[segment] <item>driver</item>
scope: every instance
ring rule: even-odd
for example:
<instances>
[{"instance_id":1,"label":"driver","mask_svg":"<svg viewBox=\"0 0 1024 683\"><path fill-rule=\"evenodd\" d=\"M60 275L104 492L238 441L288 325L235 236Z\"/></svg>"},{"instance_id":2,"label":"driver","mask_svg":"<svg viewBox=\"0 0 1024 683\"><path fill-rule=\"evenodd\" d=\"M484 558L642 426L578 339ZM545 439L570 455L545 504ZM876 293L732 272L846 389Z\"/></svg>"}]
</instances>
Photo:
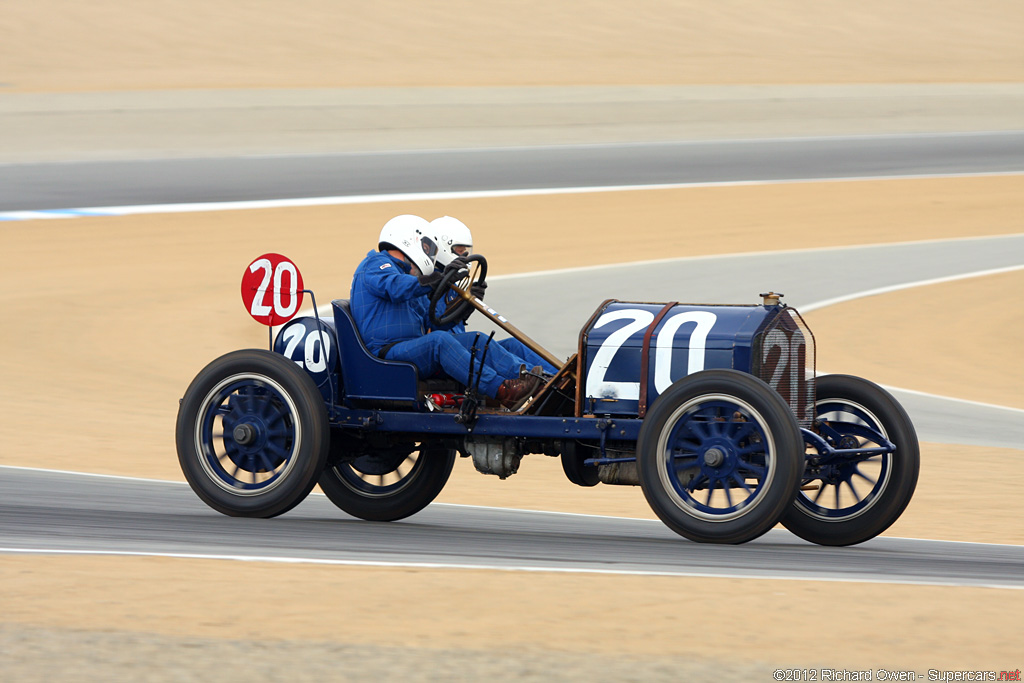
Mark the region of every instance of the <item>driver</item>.
<instances>
[{"instance_id":1,"label":"driver","mask_svg":"<svg viewBox=\"0 0 1024 683\"><path fill-rule=\"evenodd\" d=\"M470 350L480 333L453 333L446 330L426 332L428 324L429 295L443 275L434 268L437 249L430 223L419 216L402 215L391 219L383 227L378 242L378 251L370 251L356 269L351 288L351 306L356 325L368 349L380 358L410 362L416 366L423 377L437 376L443 372L465 385L469 384L471 361L480 376L479 389L513 411L533 394L539 384L539 378L529 376L520 378L520 361L497 344L491 344L482 363L483 344L479 342L475 362L471 360Z\"/></svg>"},{"instance_id":2,"label":"driver","mask_svg":"<svg viewBox=\"0 0 1024 683\"><path fill-rule=\"evenodd\" d=\"M472 254L473 242L471 231L462 221L450 216L444 216L433 220L430 224L438 246L435 267L438 272L443 272L455 259L468 257ZM554 375L559 371L538 354L517 339L510 337L494 341L517 358L523 368L532 368L531 372L536 375L543 373ZM440 317L450 302L459 295L450 290L438 303L435 315ZM482 301L486 282L471 285L471 294ZM450 329L455 334L466 332L466 316L462 321L456 321Z\"/></svg>"}]
</instances>

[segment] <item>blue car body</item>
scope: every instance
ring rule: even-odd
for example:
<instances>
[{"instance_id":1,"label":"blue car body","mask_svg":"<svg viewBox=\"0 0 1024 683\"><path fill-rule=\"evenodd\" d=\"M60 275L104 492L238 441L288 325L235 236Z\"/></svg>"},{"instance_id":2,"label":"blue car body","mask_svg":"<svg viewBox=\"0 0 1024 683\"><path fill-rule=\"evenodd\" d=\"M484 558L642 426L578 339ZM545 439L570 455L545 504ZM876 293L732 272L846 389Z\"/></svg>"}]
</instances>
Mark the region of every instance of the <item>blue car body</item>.
<instances>
[{"instance_id":1,"label":"blue car body","mask_svg":"<svg viewBox=\"0 0 1024 683\"><path fill-rule=\"evenodd\" d=\"M596 426L613 417L619 426L619 439L634 439L643 416L662 392L677 381L700 370L730 368L760 377L785 398L801 425L812 420L813 388L813 336L794 309L776 303L763 305L710 305L637 303L611 300L603 302L581 329L578 353L569 359L560 375L574 375L574 400L553 407L543 394L522 412L480 410L474 432L560 439L576 433L597 439L602 433ZM325 400L332 425L345 429L372 427L376 430L436 434L465 434L468 427L453 420L454 410L435 409L428 398L437 386L445 384L448 391L461 394L465 389L449 382L423 381L410 363L383 360L370 353L360 338L347 300L333 300L330 316L305 316L290 321L277 334L273 350L294 361L310 375ZM568 432L557 418L573 417L573 429Z\"/></svg>"}]
</instances>

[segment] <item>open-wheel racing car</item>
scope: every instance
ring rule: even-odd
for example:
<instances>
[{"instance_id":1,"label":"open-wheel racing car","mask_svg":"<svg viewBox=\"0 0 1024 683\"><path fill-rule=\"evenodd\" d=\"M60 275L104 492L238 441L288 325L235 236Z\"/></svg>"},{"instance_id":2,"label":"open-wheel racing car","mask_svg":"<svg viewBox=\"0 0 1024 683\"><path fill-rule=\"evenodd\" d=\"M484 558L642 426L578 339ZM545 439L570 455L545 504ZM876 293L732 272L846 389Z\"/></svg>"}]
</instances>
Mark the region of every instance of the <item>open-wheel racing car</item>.
<instances>
[{"instance_id":1,"label":"open-wheel racing car","mask_svg":"<svg viewBox=\"0 0 1024 683\"><path fill-rule=\"evenodd\" d=\"M525 454L559 456L566 477L576 485L639 485L651 508L668 527L690 540L715 543L741 543L757 538L779 522L801 538L823 545L854 545L879 535L901 515L913 493L920 469L916 430L899 402L877 385L850 375L815 376L813 336L797 311L769 292L758 305L702 305L603 301L582 327L575 355L560 361L469 292L471 284L486 280L486 260L474 254L469 272L448 272L434 293L430 316L438 324L462 318L473 308L560 369L522 406L513 412L481 395L474 384L419 376L413 364L382 360L366 350L346 300L333 300L330 315L313 314L294 318L304 292L297 268L284 257L271 253L253 261L242 280L242 295L252 316L270 326L271 348L234 351L211 362L193 380L180 403L176 429L177 450L183 473L198 496L214 509L233 516L274 517L301 503L317 483L336 506L358 519L397 521L423 509L442 491L458 455L470 458L478 471L504 478L516 473ZM487 353L490 337L481 333L473 357ZM458 294L446 309L433 307L448 290Z\"/></svg>"}]
</instances>

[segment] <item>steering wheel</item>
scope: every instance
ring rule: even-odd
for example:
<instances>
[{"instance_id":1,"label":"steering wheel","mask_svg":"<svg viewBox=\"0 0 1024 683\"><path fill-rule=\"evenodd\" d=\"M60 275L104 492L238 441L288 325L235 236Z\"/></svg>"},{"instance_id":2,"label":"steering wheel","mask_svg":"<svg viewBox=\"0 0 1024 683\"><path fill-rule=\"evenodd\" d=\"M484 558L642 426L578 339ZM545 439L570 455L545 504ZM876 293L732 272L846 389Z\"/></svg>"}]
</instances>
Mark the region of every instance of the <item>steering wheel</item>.
<instances>
[{"instance_id":1,"label":"steering wheel","mask_svg":"<svg viewBox=\"0 0 1024 683\"><path fill-rule=\"evenodd\" d=\"M473 254L466 259L469 266L469 273L460 277L461 269L450 268L445 271L442 279L433 290L430 299L429 320L431 325L434 329L448 326L452 323L467 318L473 309L472 302L462 294L468 294L472 285L485 282L487 271L487 263L482 254ZM457 295L450 301L442 314L437 317L437 303L450 291L455 291Z\"/></svg>"}]
</instances>

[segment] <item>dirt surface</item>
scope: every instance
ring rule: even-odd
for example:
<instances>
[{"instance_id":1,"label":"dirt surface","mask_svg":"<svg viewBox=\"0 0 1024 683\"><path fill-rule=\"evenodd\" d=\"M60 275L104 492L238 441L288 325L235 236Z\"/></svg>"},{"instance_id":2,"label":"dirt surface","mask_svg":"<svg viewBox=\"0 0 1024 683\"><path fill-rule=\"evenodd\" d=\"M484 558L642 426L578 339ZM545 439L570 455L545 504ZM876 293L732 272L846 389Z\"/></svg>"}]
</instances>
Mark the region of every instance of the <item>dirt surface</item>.
<instances>
[{"instance_id":1,"label":"dirt surface","mask_svg":"<svg viewBox=\"0 0 1024 683\"><path fill-rule=\"evenodd\" d=\"M980 83L813 85L524 86L514 87L343 88L141 91L49 93L0 92L0 163L347 153L418 149L499 147L795 137L1013 130L1024 126L1024 83Z\"/></svg>"},{"instance_id":2,"label":"dirt surface","mask_svg":"<svg viewBox=\"0 0 1024 683\"><path fill-rule=\"evenodd\" d=\"M987 589L821 582L614 576L461 570L442 571L323 566L282 567L263 563L104 557L46 559L0 556L4 587L18 597L4 605L5 620L58 638L19 647L17 629L0 630L0 644L16 658L45 655L40 671L68 660L57 648L72 643L72 652L116 671L112 663L151 655L191 673L222 673L234 680L255 669L259 678L310 680L327 669L340 645L364 654L333 661L340 674L362 679L382 669L376 655L394 655L388 679L398 671L416 680L478 680L491 671L500 679L613 680L721 680L733 672L745 680L768 681L773 667L912 668L923 673L930 668L1015 669L1020 665L1017 628L1024 592ZM253 666L294 643L297 655L263 669ZM222 652L240 669L213 664ZM81 644L102 644L98 652L83 651ZM119 649L121 638L133 647Z\"/></svg>"},{"instance_id":3,"label":"dirt surface","mask_svg":"<svg viewBox=\"0 0 1024 683\"><path fill-rule=\"evenodd\" d=\"M191 0L156 6L105 0L76 5L54 0L8 0L0 17L0 80L11 90L108 90L169 88L510 85L987 82L1024 81L1024 6L1015 0L865 0L854 5L844 0L706 3L694 0L568 1L553 4L540 0L483 6L470 0L444 0L428 3L389 0L353 6L324 0L297 0L286 7L268 0L207 3Z\"/></svg>"},{"instance_id":4,"label":"dirt surface","mask_svg":"<svg viewBox=\"0 0 1024 683\"><path fill-rule=\"evenodd\" d=\"M1012 272L905 290L837 305L809 313L806 318L815 335L819 350L819 367L826 371L840 371L865 377L884 377L887 385L917 389L926 384L930 393L1024 409L1024 360L1020 353L1020 340L1013 336L1013 330L1024 330L1024 309L1014 301L1017 292L1024 290L1024 269ZM849 344L849 330L884 329L884 334L859 335L856 344Z\"/></svg>"},{"instance_id":5,"label":"dirt surface","mask_svg":"<svg viewBox=\"0 0 1024 683\"><path fill-rule=\"evenodd\" d=\"M274 251L291 256L321 301L347 296L353 268L372 246L381 225L398 212L414 212L430 217L450 213L468 221L495 274L615 262L621 258L620 231L625 224L647 226L631 239L632 254L643 258L725 253L739 245L747 251L1020 233L1024 175L986 178L877 181L710 188L434 202L77 219L8 223L0 233L0 253L18 255L0 273L0 302L10 323L0 327L0 369L6 382L0 401L0 462L5 464L179 479L171 428L183 389L206 363L235 348L267 346L266 331L245 314L238 288L243 270L256 255ZM890 313L907 341L891 344L893 352L866 354L841 340L842 330L830 332L829 322L846 324L827 310L811 314L815 332L821 335L819 365L832 371L858 371L880 383L959 396L933 364L951 349L929 344L946 329L944 316L918 316L916 311L930 296L923 291L887 295L910 306ZM967 311L976 305L1011 312L990 324L978 318L979 332L1000 326L989 338L965 328L965 337L991 350L972 359L969 395L991 403L1018 405L1022 367L1014 346L1024 333L1024 320L1013 313L1016 294L1004 284L1019 282L1019 274L979 281L945 294ZM46 433L49 448L41 453L35 435ZM865 316L862 302L840 306ZM685 292L680 298L701 301L701 292ZM62 429L50 429L54 414L61 416ZM902 370L891 382L888 367ZM493 286L515 287L513 279Z\"/></svg>"},{"instance_id":6,"label":"dirt surface","mask_svg":"<svg viewBox=\"0 0 1024 683\"><path fill-rule=\"evenodd\" d=\"M0 643L5 663L38 678L67 674L79 657L95 673L168 680L178 671L208 675L222 658L244 658L225 678L317 678L345 659L341 678L400 672L411 679L474 678L635 680L662 679L721 680L723 674L766 681L773 667L1016 667L1008 637L1021 601L1017 592L952 588L792 582L290 566L135 558L7 557L0 557L4 611ZM265 344L265 333L245 315L238 297L238 275L254 254L281 250L300 263L307 283L332 295L346 295L351 269L365 251L365 236L397 211L460 215L472 225L496 272L509 272L525 262L537 269L616 262L615 236L627 219L652 228L636 237L637 252L661 256L720 253L726 244L772 249L1021 232L1022 177L997 177L674 190L591 195L149 216L8 224L0 234L0 251L19 254L0 275L0 303L17 324L0 327L0 370L5 380L0 406L0 463L179 479L171 431L179 395L200 366L227 350ZM1021 276L1012 274L884 295L870 303L894 322L910 320L881 354L836 343L849 316L866 315L863 301L810 313L822 353L818 363L888 383L1018 405L1021 365L1012 363L1024 323L1019 316L1003 316L994 335L985 313L1013 309ZM1017 451L924 444L920 486L910 507L888 535L1020 544L1023 507L1013 487L1024 467ZM566 482L555 459L530 456L519 474L505 482L485 477L461 460L440 501L645 517L651 513L635 488L580 489ZM944 330L943 316L918 314L936 298L961 309L985 302L963 328L993 348L972 364L969 385L958 385L933 369L944 357L929 341ZM581 243L569 225L587 225L588 248L568 264L557 255ZM721 638L689 638L694 621ZM274 653L302 653L286 670ZM828 620L830 639L820 642L821 619ZM529 247L543 238L552 247L539 253ZM62 416L62 430L51 430L53 414ZM48 449L39 448L38 434L47 434ZM267 599L250 600L255 585Z\"/></svg>"},{"instance_id":7,"label":"dirt surface","mask_svg":"<svg viewBox=\"0 0 1024 683\"><path fill-rule=\"evenodd\" d=\"M424 145L432 139L461 144L565 141L1020 128L1020 83L1024 82L1024 6L1016 0L780 3L613 2L509 4L376 2L358 7L315 0L291 4L185 1L159 8L108 0L73 6L51 0L13 0L0 15L0 161L190 154L219 145L229 154ZM902 667L1010 671L1022 667L1017 639L1021 591L869 584L306 566L121 557L1 556L0 561L0 665L5 680L571 680L770 680L773 667L871 669ZM399 212L460 216L472 226L496 273L619 262L622 226L646 226L630 235L638 252L659 257L720 253L742 243L744 251L1022 233L1024 179L1000 177L726 188L15 223L0 227L0 307L0 464L180 479L171 435L178 397L201 366L230 349L265 345L265 333L244 314L237 294L242 268L259 252L286 252L323 297L346 295L352 269L383 222ZM838 342L849 319L865 325L868 302L854 302L810 314L822 354L818 364L914 389L1021 407L1019 274L884 295L869 303L895 333L852 347ZM916 498L889 535L1022 544L1019 451L926 444ZM532 456L517 476L500 483L460 461L441 501L650 517L637 489L571 487L554 459ZM944 332L935 301L958 307L962 346L933 344ZM780 84L814 84L811 90L759 90ZM982 341L990 353L963 356ZM156 89L189 90L166 99ZM637 84L670 90L628 91Z\"/></svg>"}]
</instances>

